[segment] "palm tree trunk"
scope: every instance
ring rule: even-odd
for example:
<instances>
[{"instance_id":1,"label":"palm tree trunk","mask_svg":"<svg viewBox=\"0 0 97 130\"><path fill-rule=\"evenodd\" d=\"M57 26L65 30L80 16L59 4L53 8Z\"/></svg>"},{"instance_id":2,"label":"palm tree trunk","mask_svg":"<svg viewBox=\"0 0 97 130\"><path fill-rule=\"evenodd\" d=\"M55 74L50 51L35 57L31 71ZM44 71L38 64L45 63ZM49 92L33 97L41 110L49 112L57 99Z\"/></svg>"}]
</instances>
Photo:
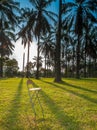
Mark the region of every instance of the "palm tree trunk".
<instances>
[{"instance_id":1,"label":"palm tree trunk","mask_svg":"<svg viewBox=\"0 0 97 130\"><path fill-rule=\"evenodd\" d=\"M23 78L25 75L24 74L24 70L25 58L25 53L23 53Z\"/></svg>"},{"instance_id":2,"label":"palm tree trunk","mask_svg":"<svg viewBox=\"0 0 97 130\"><path fill-rule=\"evenodd\" d=\"M45 56L45 68L44 73L44 77L46 77L46 54Z\"/></svg>"},{"instance_id":3,"label":"palm tree trunk","mask_svg":"<svg viewBox=\"0 0 97 130\"><path fill-rule=\"evenodd\" d=\"M3 60L1 56L0 65L0 77L3 77Z\"/></svg>"},{"instance_id":4,"label":"palm tree trunk","mask_svg":"<svg viewBox=\"0 0 97 130\"><path fill-rule=\"evenodd\" d=\"M86 39L85 46L85 57L84 61L85 59L84 66L84 76L86 79L87 74L86 76L86 66L87 68L86 61L86 55L87 57L86 53L86 49L88 41L88 30L89 32L88 27L88 22L86 20L87 25L86 32L85 41Z\"/></svg>"},{"instance_id":5,"label":"palm tree trunk","mask_svg":"<svg viewBox=\"0 0 97 130\"><path fill-rule=\"evenodd\" d=\"M1 42L1 49L2 47L1 52L1 57L0 70L0 77L3 77L3 44Z\"/></svg>"},{"instance_id":6,"label":"palm tree trunk","mask_svg":"<svg viewBox=\"0 0 97 130\"><path fill-rule=\"evenodd\" d=\"M94 60L94 77L96 77L96 57Z\"/></svg>"},{"instance_id":7,"label":"palm tree trunk","mask_svg":"<svg viewBox=\"0 0 97 130\"><path fill-rule=\"evenodd\" d=\"M79 80L80 76L80 72L79 74L80 70L79 72L80 68L80 36L78 34L78 40L77 51L76 49L77 53L77 62L76 67L77 65L76 70L76 78L78 78Z\"/></svg>"},{"instance_id":8,"label":"palm tree trunk","mask_svg":"<svg viewBox=\"0 0 97 130\"><path fill-rule=\"evenodd\" d=\"M30 42L28 42L28 48L27 61L27 72L26 76L28 79L29 75L29 65L28 67L29 59L29 52L30 46Z\"/></svg>"},{"instance_id":9,"label":"palm tree trunk","mask_svg":"<svg viewBox=\"0 0 97 130\"><path fill-rule=\"evenodd\" d=\"M40 37L38 35L38 39L37 50L37 66L36 75L36 79L39 79L39 47Z\"/></svg>"},{"instance_id":10,"label":"palm tree trunk","mask_svg":"<svg viewBox=\"0 0 97 130\"><path fill-rule=\"evenodd\" d=\"M56 40L57 38L56 45L56 54L55 58L56 56L55 61L56 59L55 64L55 82L60 82L61 80L61 68L60 61L60 57L61 53L60 55L61 49L61 44L60 46L61 42L61 12L62 0L60 0L59 3L59 18L58 29L57 36Z\"/></svg>"},{"instance_id":11,"label":"palm tree trunk","mask_svg":"<svg viewBox=\"0 0 97 130\"><path fill-rule=\"evenodd\" d=\"M88 70L88 74L90 78L91 76L91 57L89 55L89 61Z\"/></svg>"},{"instance_id":12,"label":"palm tree trunk","mask_svg":"<svg viewBox=\"0 0 97 130\"><path fill-rule=\"evenodd\" d=\"M84 76L86 79L86 66L87 68L86 63L86 51L85 49L84 61Z\"/></svg>"},{"instance_id":13,"label":"palm tree trunk","mask_svg":"<svg viewBox=\"0 0 97 130\"><path fill-rule=\"evenodd\" d=\"M72 76L74 79L74 69L75 71L74 63L75 59L74 61L75 54L75 50L73 46L73 56L72 60L73 58L72 63L72 69L73 67L72 72Z\"/></svg>"},{"instance_id":14,"label":"palm tree trunk","mask_svg":"<svg viewBox=\"0 0 97 130\"><path fill-rule=\"evenodd\" d=\"M66 45L66 69L65 74L67 78L68 76L68 68L67 57L67 43Z\"/></svg>"}]
</instances>

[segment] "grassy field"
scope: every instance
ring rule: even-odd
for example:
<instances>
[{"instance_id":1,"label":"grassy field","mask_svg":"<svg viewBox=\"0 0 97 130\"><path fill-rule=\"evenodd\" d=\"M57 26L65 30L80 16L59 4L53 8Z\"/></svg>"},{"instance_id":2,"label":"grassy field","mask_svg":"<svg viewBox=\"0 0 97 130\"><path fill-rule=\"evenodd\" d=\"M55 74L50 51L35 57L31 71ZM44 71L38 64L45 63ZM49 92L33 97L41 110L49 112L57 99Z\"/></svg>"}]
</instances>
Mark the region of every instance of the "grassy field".
<instances>
[{"instance_id":1,"label":"grassy field","mask_svg":"<svg viewBox=\"0 0 97 130\"><path fill-rule=\"evenodd\" d=\"M0 130L97 130L97 79L79 79L81 80L73 79L63 79L63 83L54 83L52 78L45 79L43 78L39 80L33 79L32 79L34 83L32 87L40 87L43 89L42 90L39 94L39 95L43 108L45 119L43 119L39 106L36 99L36 106L37 116L35 121L35 119L33 110L31 105L26 83L27 79L25 77L24 79L20 78L11 78L7 79L0 79Z\"/></svg>"}]
</instances>

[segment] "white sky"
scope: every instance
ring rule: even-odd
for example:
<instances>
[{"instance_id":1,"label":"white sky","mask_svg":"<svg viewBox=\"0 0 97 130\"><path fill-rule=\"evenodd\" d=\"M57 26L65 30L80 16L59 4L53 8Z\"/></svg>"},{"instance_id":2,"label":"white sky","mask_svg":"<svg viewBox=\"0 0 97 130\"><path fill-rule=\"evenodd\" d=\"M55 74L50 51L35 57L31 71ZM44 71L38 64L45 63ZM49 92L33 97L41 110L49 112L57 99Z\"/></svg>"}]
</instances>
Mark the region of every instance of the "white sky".
<instances>
[{"instance_id":1,"label":"white sky","mask_svg":"<svg viewBox=\"0 0 97 130\"><path fill-rule=\"evenodd\" d=\"M21 39L20 39L15 43L13 44L15 44L15 48L13 52L13 56L12 54L11 58L15 58L18 62L19 70L22 71L23 67L23 54L25 51L25 66L27 62L27 46L24 50L24 46L22 45L21 44ZM30 52L29 61L34 61L32 60L34 56L37 56L37 46L35 42L33 42L30 47Z\"/></svg>"}]
</instances>

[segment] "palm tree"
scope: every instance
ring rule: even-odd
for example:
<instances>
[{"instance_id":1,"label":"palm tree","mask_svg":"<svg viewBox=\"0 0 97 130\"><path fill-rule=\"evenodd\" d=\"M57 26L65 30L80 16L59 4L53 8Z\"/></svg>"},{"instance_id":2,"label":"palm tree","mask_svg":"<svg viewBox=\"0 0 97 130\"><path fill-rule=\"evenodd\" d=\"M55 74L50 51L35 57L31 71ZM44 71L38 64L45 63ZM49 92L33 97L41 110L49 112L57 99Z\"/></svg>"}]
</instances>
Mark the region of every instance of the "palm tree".
<instances>
[{"instance_id":1,"label":"palm tree","mask_svg":"<svg viewBox=\"0 0 97 130\"><path fill-rule=\"evenodd\" d=\"M50 31L50 25L48 21L50 19L54 20L54 17L52 17L56 15L53 12L49 11L46 10L46 9L50 4L53 0L45 1L47 0L42 1L44 0L29 0L32 4L33 8L32 6L32 10L26 9L26 22L27 20L25 27L23 27L19 34L22 38L22 43L24 43L24 45L27 43L32 41L32 36L34 35L37 41L37 67L36 77L38 80L39 76L39 63L40 47L40 40L41 36L45 34L49 31ZM23 15L25 18L25 9L23 9L24 11Z\"/></svg>"},{"instance_id":2,"label":"palm tree","mask_svg":"<svg viewBox=\"0 0 97 130\"><path fill-rule=\"evenodd\" d=\"M1 1L0 2L0 31L4 28L8 28L9 27L9 23L7 22L10 22L10 27L12 24L12 26L17 24L18 26L18 18L16 14L16 11L20 12L19 11L19 3L17 2L12 1L14 0L7 1L9 0L3 0Z\"/></svg>"},{"instance_id":3,"label":"palm tree","mask_svg":"<svg viewBox=\"0 0 97 130\"><path fill-rule=\"evenodd\" d=\"M50 58L50 62L52 60L54 60L55 48L54 38L52 34L50 33L52 32L48 33L44 36L41 37L40 45L41 43L40 50L43 55L44 55L45 63L45 71L44 75L46 78L47 74L46 76L47 72L46 74L47 66L47 58L49 60Z\"/></svg>"},{"instance_id":4,"label":"palm tree","mask_svg":"<svg viewBox=\"0 0 97 130\"><path fill-rule=\"evenodd\" d=\"M31 14L31 16L29 20L30 21L32 22L30 27L30 29L32 29L35 36L37 40L37 47L38 45L37 50L37 68L36 77L38 80L39 76L39 61L40 49L39 51L40 45L40 40L41 36L45 34L49 31L50 31L50 25L48 19L48 18L54 20L54 18L55 14L53 12L49 11L46 10L46 8L50 5L53 0L45 1L47 0L42 1L44 0L36 0L38 1L34 0L30 0L30 1L32 4L34 8L33 9L33 14Z\"/></svg>"},{"instance_id":5,"label":"palm tree","mask_svg":"<svg viewBox=\"0 0 97 130\"><path fill-rule=\"evenodd\" d=\"M76 72L76 49L77 45L78 41L77 43L78 38L77 40L77 35L75 33L71 32L70 33L70 46L72 53L72 76L75 77L76 75L75 76ZM81 44L83 47L82 43Z\"/></svg>"},{"instance_id":6,"label":"palm tree","mask_svg":"<svg viewBox=\"0 0 97 130\"><path fill-rule=\"evenodd\" d=\"M22 45L24 45L24 49L28 43L27 52L27 65L29 63L29 57L30 53L29 55L30 51L30 45L32 42L32 36L30 36L30 34L27 30L26 32L24 27L18 34L19 35L18 39L21 38L22 39L22 43L21 41ZM27 71L26 76L28 79L29 75L28 73L30 72L28 72L29 70L28 65L27 67Z\"/></svg>"},{"instance_id":7,"label":"palm tree","mask_svg":"<svg viewBox=\"0 0 97 130\"><path fill-rule=\"evenodd\" d=\"M91 29L89 37L91 37L91 41L92 49L91 47L92 51L91 55L94 61L93 65L95 66L93 67L94 69L94 77L96 77L97 75L97 70L96 72L97 68L96 65L97 67L97 37L96 39L97 33L97 26L95 27L95 26L91 28L93 29Z\"/></svg>"},{"instance_id":8,"label":"palm tree","mask_svg":"<svg viewBox=\"0 0 97 130\"><path fill-rule=\"evenodd\" d=\"M8 56L12 54L12 50L14 49L14 46L10 38L10 36L8 36L9 32L8 31L8 35L6 31L5 32L1 31L0 34L0 44L1 42L0 49L1 58L0 71L0 76L3 77L3 62L4 56L8 55L6 56ZM13 35L10 31L11 37ZM6 34L5 35L5 33L6 33Z\"/></svg>"},{"instance_id":9,"label":"palm tree","mask_svg":"<svg viewBox=\"0 0 97 130\"><path fill-rule=\"evenodd\" d=\"M87 40L87 44L86 44L87 46L85 46L85 50L88 57L89 57L89 65L88 65L89 67L88 67L88 70L89 70L89 76L93 75L93 68L95 68L95 67L92 67L94 65L92 64L93 60L95 60L97 58L97 51L96 50L97 50L97 41L96 41L96 35L97 35L97 27L94 26L93 28L93 25L88 26L91 27L89 29L88 35L86 40ZM92 62L91 61L92 61ZM92 65L92 66L91 65ZM92 71L91 71L92 70Z\"/></svg>"},{"instance_id":10,"label":"palm tree","mask_svg":"<svg viewBox=\"0 0 97 130\"><path fill-rule=\"evenodd\" d=\"M11 38L13 38L13 35L11 31L8 30L12 30L16 31L14 29L14 25L17 25L18 21L18 18L16 14L15 15L16 11L14 10L18 10L19 12L19 3L17 2L12 1L14 0L6 1L8 0L3 0L1 1L0 2L0 41L1 45L0 46L1 50L0 54L1 52L1 78L3 75L3 59L2 61L4 54L5 56L4 52L5 52L4 50L6 50L6 54L7 53L8 55L13 52L11 51L13 47L12 43L11 39L12 40Z\"/></svg>"},{"instance_id":11,"label":"palm tree","mask_svg":"<svg viewBox=\"0 0 97 130\"><path fill-rule=\"evenodd\" d=\"M83 31L84 24L85 26L88 21L86 20L89 20L94 21L95 19L93 14L96 9L97 11L97 1L95 0L91 1L91 0L86 1L88 0L77 0L74 2L75 1L68 2L64 4L64 10L63 8L64 12L62 13L66 14L65 20L64 21L64 25L69 27L74 30L75 33L77 34L78 40L76 51L77 51L77 65L76 74L77 78L80 78L79 70L80 68L80 51L81 41L80 41Z\"/></svg>"},{"instance_id":12,"label":"palm tree","mask_svg":"<svg viewBox=\"0 0 97 130\"><path fill-rule=\"evenodd\" d=\"M60 0L59 3L59 10L58 23L58 28L56 36L56 48L55 61L55 80L53 81L57 82L60 82L61 80L61 67L60 62L61 48L61 24L62 20L61 22L62 10L62 0Z\"/></svg>"},{"instance_id":13,"label":"palm tree","mask_svg":"<svg viewBox=\"0 0 97 130\"><path fill-rule=\"evenodd\" d=\"M33 39L32 33L29 29L28 24L29 26L29 18L31 13L33 13L33 10L31 10L28 8L22 8L21 11L21 18L20 18L22 23L23 23L22 27L20 27L20 31L17 33L18 37L17 40L21 38L22 42L21 40L21 44L25 47L24 48L28 45L27 50L27 64L29 63L30 48L30 44L32 43ZM29 66L27 65L27 71L26 76L28 79L29 75ZM25 24L26 21L26 26Z\"/></svg>"},{"instance_id":14,"label":"palm tree","mask_svg":"<svg viewBox=\"0 0 97 130\"><path fill-rule=\"evenodd\" d=\"M37 69L37 56L34 56L33 60L34 62L33 61L34 67L35 65ZM41 60L43 59L40 55L39 60L39 70L42 66L43 61Z\"/></svg>"}]
</instances>

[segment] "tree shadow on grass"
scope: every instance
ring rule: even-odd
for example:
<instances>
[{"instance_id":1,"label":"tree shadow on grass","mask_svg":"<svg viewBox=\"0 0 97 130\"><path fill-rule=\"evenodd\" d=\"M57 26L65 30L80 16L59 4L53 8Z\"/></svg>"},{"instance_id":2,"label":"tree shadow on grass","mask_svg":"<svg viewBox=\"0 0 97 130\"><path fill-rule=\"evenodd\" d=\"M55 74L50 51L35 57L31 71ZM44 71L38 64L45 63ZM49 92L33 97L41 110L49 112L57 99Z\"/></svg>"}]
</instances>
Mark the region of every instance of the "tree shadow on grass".
<instances>
[{"instance_id":1,"label":"tree shadow on grass","mask_svg":"<svg viewBox=\"0 0 97 130\"><path fill-rule=\"evenodd\" d=\"M97 91L94 90L90 90L90 89L84 88L79 86L77 86L67 83L63 81L60 83L59 84L53 83L52 82L47 82L48 81L40 80L48 84L53 85L54 87L56 87L66 91L82 98L93 103L95 103L97 104L97 99L95 99L85 95L85 94L80 94L80 93L75 92L74 90L70 90L70 89L68 89L68 88L75 88L80 90L87 91L87 92L91 92L91 93L97 94ZM60 86L60 84L63 85L63 86ZM67 87L64 86L66 85ZM68 87L68 88L67 87Z\"/></svg>"},{"instance_id":2,"label":"tree shadow on grass","mask_svg":"<svg viewBox=\"0 0 97 130\"><path fill-rule=\"evenodd\" d=\"M63 80L60 84L69 86L70 87L78 89L89 92L96 94L97 94L97 91L96 90L92 90L87 88L85 88L78 86L70 84L64 81Z\"/></svg>"},{"instance_id":3,"label":"tree shadow on grass","mask_svg":"<svg viewBox=\"0 0 97 130\"><path fill-rule=\"evenodd\" d=\"M0 76L0 81L4 80L8 80L10 78L1 78Z\"/></svg>"},{"instance_id":4,"label":"tree shadow on grass","mask_svg":"<svg viewBox=\"0 0 97 130\"><path fill-rule=\"evenodd\" d=\"M85 78L84 80L88 81L89 82L95 82L93 81L97 82L97 78ZM82 78L82 80L83 80L83 79Z\"/></svg>"},{"instance_id":5,"label":"tree shadow on grass","mask_svg":"<svg viewBox=\"0 0 97 130\"><path fill-rule=\"evenodd\" d=\"M9 130L16 130L14 129L18 128L19 120L18 118L19 114L19 108L21 107L20 103L21 99L21 95L23 84L23 79L21 79L17 88L17 90L14 97L13 96L13 100L11 102L10 110L8 107L9 112L8 110L8 115L6 117L6 122L5 127Z\"/></svg>"},{"instance_id":6,"label":"tree shadow on grass","mask_svg":"<svg viewBox=\"0 0 97 130\"><path fill-rule=\"evenodd\" d=\"M61 126L62 129L71 130L81 130L81 129L78 122L75 121L74 118L69 116L59 107L47 93L43 91L41 91L41 92L43 99L43 100L46 105L47 107L48 105L48 107L53 114L54 115ZM34 83L33 84L34 87L40 87ZM51 123L54 123L56 122L52 122L54 121L51 119ZM51 130L53 130L53 128L50 128L50 125L49 128ZM45 130L47 130L46 128Z\"/></svg>"}]
</instances>

